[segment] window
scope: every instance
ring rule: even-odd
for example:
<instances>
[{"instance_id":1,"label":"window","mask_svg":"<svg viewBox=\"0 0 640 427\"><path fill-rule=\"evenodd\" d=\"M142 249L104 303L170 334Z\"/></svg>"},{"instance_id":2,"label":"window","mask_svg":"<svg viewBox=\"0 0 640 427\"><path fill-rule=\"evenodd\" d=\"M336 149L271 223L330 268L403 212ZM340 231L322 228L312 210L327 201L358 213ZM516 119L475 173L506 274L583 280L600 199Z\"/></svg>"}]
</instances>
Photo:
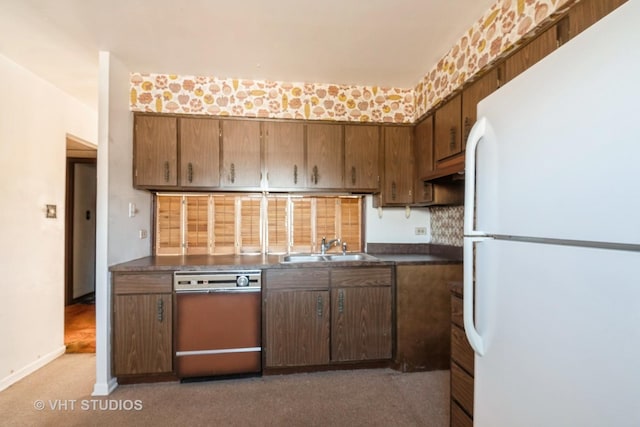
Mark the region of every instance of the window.
<instances>
[{"instance_id":1,"label":"window","mask_svg":"<svg viewBox=\"0 0 640 427\"><path fill-rule=\"evenodd\" d=\"M156 225L155 254L160 255L210 254L257 254L261 253L278 254L308 252L319 252L322 238L329 240L336 239L347 242L349 251L362 251L361 219L362 215L362 196L310 196L242 194L189 194L179 195L156 194ZM340 251L340 246L333 246L330 251Z\"/></svg>"}]
</instances>

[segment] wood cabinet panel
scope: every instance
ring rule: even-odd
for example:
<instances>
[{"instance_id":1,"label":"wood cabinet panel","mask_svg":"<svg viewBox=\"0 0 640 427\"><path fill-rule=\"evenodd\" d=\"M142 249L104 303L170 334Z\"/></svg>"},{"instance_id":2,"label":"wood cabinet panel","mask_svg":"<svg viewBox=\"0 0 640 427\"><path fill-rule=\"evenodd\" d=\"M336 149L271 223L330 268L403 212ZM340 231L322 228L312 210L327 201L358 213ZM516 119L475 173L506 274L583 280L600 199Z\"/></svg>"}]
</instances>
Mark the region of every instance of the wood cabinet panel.
<instances>
[{"instance_id":1,"label":"wood cabinet panel","mask_svg":"<svg viewBox=\"0 0 640 427\"><path fill-rule=\"evenodd\" d=\"M391 286L392 282L392 273L390 267L383 267L379 268L371 267L366 267L364 268L336 268L331 270L331 286L344 288L351 287Z\"/></svg>"},{"instance_id":2,"label":"wood cabinet panel","mask_svg":"<svg viewBox=\"0 0 640 427\"><path fill-rule=\"evenodd\" d=\"M116 295L114 303L113 335L114 341L113 363L114 375L155 374L160 373L168 373L172 371L172 294L141 294L139 295Z\"/></svg>"},{"instance_id":3,"label":"wood cabinet panel","mask_svg":"<svg viewBox=\"0 0 640 427\"><path fill-rule=\"evenodd\" d=\"M218 187L220 183L220 128L218 120L206 119L180 118L180 186L185 187Z\"/></svg>"},{"instance_id":4,"label":"wood cabinet panel","mask_svg":"<svg viewBox=\"0 0 640 427\"><path fill-rule=\"evenodd\" d=\"M461 96L459 93L436 110L434 117L434 159L436 162L455 155L461 153L462 149L461 114Z\"/></svg>"},{"instance_id":5,"label":"wood cabinet panel","mask_svg":"<svg viewBox=\"0 0 640 427\"><path fill-rule=\"evenodd\" d=\"M456 402L452 402L451 406L450 427L473 427L473 421L461 408Z\"/></svg>"},{"instance_id":6,"label":"wood cabinet panel","mask_svg":"<svg viewBox=\"0 0 640 427\"><path fill-rule=\"evenodd\" d=\"M265 361L267 367L308 366L325 364L329 363L329 344L330 324L329 291L268 291L265 304L266 310L266 337L264 341Z\"/></svg>"},{"instance_id":7,"label":"wood cabinet panel","mask_svg":"<svg viewBox=\"0 0 640 427\"><path fill-rule=\"evenodd\" d=\"M307 174L308 176L307 187L317 189L339 189L343 187L343 164L344 160L343 129L342 125L326 124L307 124Z\"/></svg>"},{"instance_id":8,"label":"wood cabinet panel","mask_svg":"<svg viewBox=\"0 0 640 427\"><path fill-rule=\"evenodd\" d=\"M346 361L387 359L391 358L392 344L391 321L391 287L354 287L352 288L339 288L331 290L332 317L331 328L331 361Z\"/></svg>"},{"instance_id":9,"label":"wood cabinet panel","mask_svg":"<svg viewBox=\"0 0 640 427\"><path fill-rule=\"evenodd\" d=\"M349 189L369 190L373 191L378 189L380 185L380 131L379 126L369 125L344 125L345 139L345 151L344 188Z\"/></svg>"},{"instance_id":10,"label":"wood cabinet panel","mask_svg":"<svg viewBox=\"0 0 640 427\"><path fill-rule=\"evenodd\" d=\"M413 203L414 164L413 131L411 127L390 127L384 127L384 180L382 192L382 201L383 205L407 205Z\"/></svg>"},{"instance_id":11,"label":"wood cabinet panel","mask_svg":"<svg viewBox=\"0 0 640 427\"><path fill-rule=\"evenodd\" d=\"M574 37L624 3L628 0L581 0L569 10L569 36L570 38Z\"/></svg>"},{"instance_id":12,"label":"wood cabinet panel","mask_svg":"<svg viewBox=\"0 0 640 427\"><path fill-rule=\"evenodd\" d=\"M134 129L134 186L158 188L173 186L177 186L177 119L172 117L146 116L136 115Z\"/></svg>"},{"instance_id":13,"label":"wood cabinet panel","mask_svg":"<svg viewBox=\"0 0 640 427\"><path fill-rule=\"evenodd\" d=\"M173 286L173 272L161 273L120 273L114 274L114 292L117 294L133 294L168 293L172 292Z\"/></svg>"},{"instance_id":14,"label":"wood cabinet panel","mask_svg":"<svg viewBox=\"0 0 640 427\"><path fill-rule=\"evenodd\" d=\"M474 375L474 352L467 340L464 330L454 325L451 329L451 359L457 363L470 374Z\"/></svg>"},{"instance_id":15,"label":"wood cabinet panel","mask_svg":"<svg viewBox=\"0 0 640 427\"><path fill-rule=\"evenodd\" d=\"M304 133L304 124L288 122L263 122L264 136L264 165L266 176L267 188L306 188L305 146Z\"/></svg>"},{"instance_id":16,"label":"wood cabinet panel","mask_svg":"<svg viewBox=\"0 0 640 427\"><path fill-rule=\"evenodd\" d=\"M222 124L222 160L221 183L224 188L235 188L258 189L261 184L261 125L259 121L239 120L224 120Z\"/></svg>"},{"instance_id":17,"label":"wood cabinet panel","mask_svg":"<svg viewBox=\"0 0 640 427\"><path fill-rule=\"evenodd\" d=\"M460 328L464 328L463 317L463 304L462 299L452 294L451 299L451 319L452 323L460 327Z\"/></svg>"},{"instance_id":18,"label":"wood cabinet panel","mask_svg":"<svg viewBox=\"0 0 640 427\"><path fill-rule=\"evenodd\" d=\"M301 269L295 269L267 270L266 274L265 287L268 290L272 290L291 289L296 290L301 289L305 290L316 289L320 290L329 288L329 278L330 276L329 269L323 268L305 268Z\"/></svg>"},{"instance_id":19,"label":"wood cabinet panel","mask_svg":"<svg viewBox=\"0 0 640 427\"><path fill-rule=\"evenodd\" d=\"M451 368L451 394L453 399L468 413L473 417L473 378L467 373L459 367L456 363L452 363Z\"/></svg>"},{"instance_id":20,"label":"wood cabinet panel","mask_svg":"<svg viewBox=\"0 0 640 427\"><path fill-rule=\"evenodd\" d=\"M434 171L433 152L433 114L418 123L414 129L414 146L415 168L414 195L414 203L432 202L433 198L433 188L432 184L424 182L424 178Z\"/></svg>"},{"instance_id":21,"label":"wood cabinet panel","mask_svg":"<svg viewBox=\"0 0 640 427\"><path fill-rule=\"evenodd\" d=\"M484 75L463 90L462 95L462 144L461 151L464 151L468 137L472 127L477 119L477 103L498 89L499 82L498 79L498 68L493 68Z\"/></svg>"},{"instance_id":22,"label":"wood cabinet panel","mask_svg":"<svg viewBox=\"0 0 640 427\"><path fill-rule=\"evenodd\" d=\"M505 60L504 65L504 81L508 82L546 56L557 48L557 38L556 27L553 26L533 39L512 55Z\"/></svg>"}]
</instances>

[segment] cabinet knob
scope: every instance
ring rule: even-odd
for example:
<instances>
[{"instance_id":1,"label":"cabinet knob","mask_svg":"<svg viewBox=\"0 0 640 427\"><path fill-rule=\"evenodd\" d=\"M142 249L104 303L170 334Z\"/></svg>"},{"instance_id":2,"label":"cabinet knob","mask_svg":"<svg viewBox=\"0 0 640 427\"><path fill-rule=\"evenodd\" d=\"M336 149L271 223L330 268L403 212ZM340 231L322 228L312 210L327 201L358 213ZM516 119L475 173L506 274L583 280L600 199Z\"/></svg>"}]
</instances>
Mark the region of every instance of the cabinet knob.
<instances>
[{"instance_id":1,"label":"cabinet knob","mask_svg":"<svg viewBox=\"0 0 640 427\"><path fill-rule=\"evenodd\" d=\"M313 167L313 172L311 178L312 183L317 185L319 176L318 169L317 165Z\"/></svg>"},{"instance_id":2,"label":"cabinet knob","mask_svg":"<svg viewBox=\"0 0 640 427\"><path fill-rule=\"evenodd\" d=\"M323 315L323 299L321 295L320 294L317 298L316 305L317 313L317 317L322 317Z\"/></svg>"},{"instance_id":3,"label":"cabinet knob","mask_svg":"<svg viewBox=\"0 0 640 427\"><path fill-rule=\"evenodd\" d=\"M338 311L339 313L343 313L344 309L344 292L343 290L339 290L338 295Z\"/></svg>"},{"instance_id":4,"label":"cabinet knob","mask_svg":"<svg viewBox=\"0 0 640 427\"><path fill-rule=\"evenodd\" d=\"M235 164L233 163L231 163L230 168L230 179L231 183L235 183Z\"/></svg>"},{"instance_id":5,"label":"cabinet knob","mask_svg":"<svg viewBox=\"0 0 640 427\"><path fill-rule=\"evenodd\" d=\"M293 168L293 180L294 184L297 184L298 182L298 169L297 165L294 165Z\"/></svg>"},{"instance_id":6,"label":"cabinet knob","mask_svg":"<svg viewBox=\"0 0 640 427\"><path fill-rule=\"evenodd\" d=\"M449 146L451 151L454 151L456 147L456 129L455 127L451 127L450 130L450 139Z\"/></svg>"},{"instance_id":7,"label":"cabinet knob","mask_svg":"<svg viewBox=\"0 0 640 427\"><path fill-rule=\"evenodd\" d=\"M164 304L162 299L159 299L157 302L157 319L159 322L163 322L164 318Z\"/></svg>"},{"instance_id":8,"label":"cabinet knob","mask_svg":"<svg viewBox=\"0 0 640 427\"><path fill-rule=\"evenodd\" d=\"M191 162L189 162L188 165L188 182L191 183L193 182L193 166Z\"/></svg>"},{"instance_id":9,"label":"cabinet knob","mask_svg":"<svg viewBox=\"0 0 640 427\"><path fill-rule=\"evenodd\" d=\"M170 173L170 166L168 161L165 161L164 164L164 178L165 182L169 183Z\"/></svg>"}]
</instances>

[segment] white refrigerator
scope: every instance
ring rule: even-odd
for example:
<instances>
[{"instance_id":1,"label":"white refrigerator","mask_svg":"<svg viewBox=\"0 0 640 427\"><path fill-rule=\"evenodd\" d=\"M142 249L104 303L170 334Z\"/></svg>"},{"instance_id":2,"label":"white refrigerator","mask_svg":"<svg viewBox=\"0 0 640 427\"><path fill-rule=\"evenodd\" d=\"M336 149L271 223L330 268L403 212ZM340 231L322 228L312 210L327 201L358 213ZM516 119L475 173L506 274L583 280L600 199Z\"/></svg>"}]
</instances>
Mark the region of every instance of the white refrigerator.
<instances>
[{"instance_id":1,"label":"white refrigerator","mask_svg":"<svg viewBox=\"0 0 640 427\"><path fill-rule=\"evenodd\" d=\"M475 427L640 426L640 0L629 1L478 104L478 118L467 141L464 234L464 325L475 354L474 419Z\"/></svg>"}]
</instances>

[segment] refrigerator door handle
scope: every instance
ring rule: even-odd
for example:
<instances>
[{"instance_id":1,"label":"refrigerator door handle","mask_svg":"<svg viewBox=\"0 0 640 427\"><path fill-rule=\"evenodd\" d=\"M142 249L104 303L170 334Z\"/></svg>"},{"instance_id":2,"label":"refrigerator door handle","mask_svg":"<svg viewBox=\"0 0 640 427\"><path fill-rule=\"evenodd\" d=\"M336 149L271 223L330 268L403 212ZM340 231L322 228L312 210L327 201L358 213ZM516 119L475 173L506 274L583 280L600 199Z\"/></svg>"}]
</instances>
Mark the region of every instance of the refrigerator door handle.
<instances>
[{"instance_id":1,"label":"refrigerator door handle","mask_svg":"<svg viewBox=\"0 0 640 427\"><path fill-rule=\"evenodd\" d=\"M465 237L463 244L463 300L463 320L466 336L472 348L479 356L483 356L485 352L484 341L482 337L478 332L475 325L474 282L474 244L480 242L491 239L486 237Z\"/></svg>"},{"instance_id":2,"label":"refrigerator door handle","mask_svg":"<svg viewBox=\"0 0 640 427\"><path fill-rule=\"evenodd\" d=\"M478 144L485 134L487 129L487 119L481 116L471 129L467 142L465 154L465 187L464 210L464 236L482 236L486 233L474 229L475 215L476 205L475 207L476 167L476 152Z\"/></svg>"}]
</instances>

